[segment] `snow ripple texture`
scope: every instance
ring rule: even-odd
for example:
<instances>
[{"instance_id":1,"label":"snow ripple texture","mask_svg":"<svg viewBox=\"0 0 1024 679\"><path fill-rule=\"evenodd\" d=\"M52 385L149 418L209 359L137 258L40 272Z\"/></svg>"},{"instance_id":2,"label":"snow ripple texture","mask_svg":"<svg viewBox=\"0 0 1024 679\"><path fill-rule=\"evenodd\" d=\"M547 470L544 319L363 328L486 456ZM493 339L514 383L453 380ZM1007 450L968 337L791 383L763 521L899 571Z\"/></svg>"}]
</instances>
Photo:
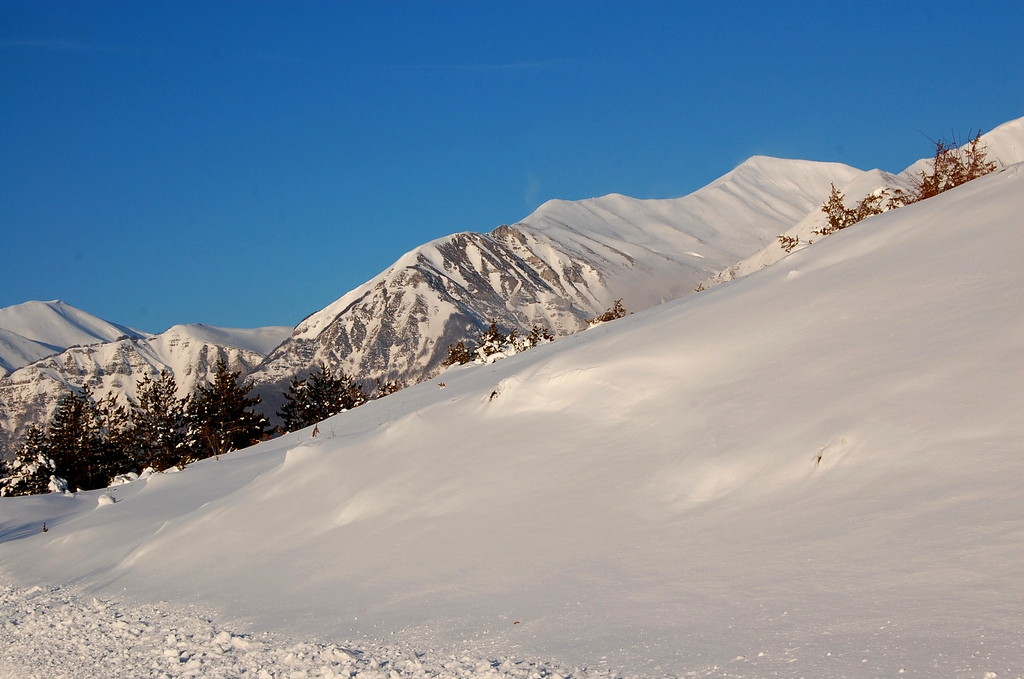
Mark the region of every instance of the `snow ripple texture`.
<instances>
[{"instance_id":1,"label":"snow ripple texture","mask_svg":"<svg viewBox=\"0 0 1024 679\"><path fill-rule=\"evenodd\" d=\"M388 679L432 677L478 677L520 679L615 679L621 675L609 671L559 667L553 662L526 661L509 657L489 658L416 649L394 645L379 645L367 650L331 643L294 642L271 634L249 635L226 630L198 613L153 605L127 606L116 602L78 595L69 589L36 587L24 590L0 584L0 679L126 677L172 678L177 677L285 679L351 677L366 679Z\"/></svg>"}]
</instances>

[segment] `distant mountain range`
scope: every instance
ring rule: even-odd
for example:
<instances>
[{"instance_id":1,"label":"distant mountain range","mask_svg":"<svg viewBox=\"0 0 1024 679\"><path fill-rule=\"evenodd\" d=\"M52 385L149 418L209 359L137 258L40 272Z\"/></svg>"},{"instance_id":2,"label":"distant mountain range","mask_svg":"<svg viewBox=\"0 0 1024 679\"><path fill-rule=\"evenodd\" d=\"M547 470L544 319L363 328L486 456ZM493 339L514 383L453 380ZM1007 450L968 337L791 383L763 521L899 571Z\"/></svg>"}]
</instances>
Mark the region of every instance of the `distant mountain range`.
<instances>
[{"instance_id":1,"label":"distant mountain range","mask_svg":"<svg viewBox=\"0 0 1024 679\"><path fill-rule=\"evenodd\" d=\"M523 221L485 233L465 232L437 239L406 254L382 273L291 328L227 329L198 324L175 326L156 336L99 319L62 302L29 302L0 310L0 454L7 458L30 423L47 421L64 390L89 385L98 395L112 389L133 399L136 381L167 368L175 374L181 394L190 392L220 358L255 381L267 416L274 416L290 378L304 375L319 362L366 382L377 378L409 385L439 373L451 343L470 338L493 320L506 330L528 331L535 324L559 335L574 333L619 298L629 310L640 310L749 273L784 256L776 236L789 233L807 243L825 220L820 208L834 184L853 202L883 186L906 186L908 174L924 168L920 160L899 176L876 170L865 172L842 164L755 157L685 198L644 201L617 194L579 201L550 200ZM1006 123L983 137L991 158L1008 165L1024 160L1024 118Z\"/></svg>"},{"instance_id":2,"label":"distant mountain range","mask_svg":"<svg viewBox=\"0 0 1024 679\"><path fill-rule=\"evenodd\" d=\"M99 396L111 391L135 398L136 383L145 375L155 376L165 369L175 374L180 396L191 392L199 382L205 381L218 360L223 359L230 368L247 374L263 361L268 352L288 336L292 328L227 329L197 324L175 326L155 336L105 321L59 301L41 302L32 301L0 310L0 333L0 362L9 373L0 376L0 446L10 458L14 446L30 424L47 422L64 392L88 385Z\"/></svg>"}]
</instances>

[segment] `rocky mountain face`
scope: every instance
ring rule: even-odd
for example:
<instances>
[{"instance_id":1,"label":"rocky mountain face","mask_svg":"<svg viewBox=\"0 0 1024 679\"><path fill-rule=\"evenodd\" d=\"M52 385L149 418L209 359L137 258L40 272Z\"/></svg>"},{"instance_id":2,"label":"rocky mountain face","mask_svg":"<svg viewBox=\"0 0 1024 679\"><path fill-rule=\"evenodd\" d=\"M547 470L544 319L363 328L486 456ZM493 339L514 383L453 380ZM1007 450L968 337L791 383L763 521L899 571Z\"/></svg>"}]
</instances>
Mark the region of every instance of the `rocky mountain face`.
<instances>
[{"instance_id":1,"label":"rocky mountain face","mask_svg":"<svg viewBox=\"0 0 1024 679\"><path fill-rule=\"evenodd\" d=\"M550 201L520 223L498 227L489 233L461 233L438 239L409 252L381 274L300 323L289 337L251 374L265 403L276 404L292 376L305 374L319 362L367 382L377 378L409 385L439 373L451 343L471 338L493 320L504 329L527 332L535 324L560 335L574 333L620 298L629 310L640 310L692 292L700 281L758 251L823 203L832 183L845 184L861 172L845 165L755 157L720 179L681 199L640 200L616 194L582 201Z\"/></svg>"},{"instance_id":2,"label":"rocky mountain face","mask_svg":"<svg viewBox=\"0 0 1024 679\"><path fill-rule=\"evenodd\" d=\"M137 382L145 375L157 377L161 370L170 370L175 376L180 397L190 393L197 384L208 380L218 360L224 360L231 370L247 374L263 361L269 349L285 337L290 329L277 327L252 330L232 331L200 325L175 326L160 335L124 337L112 341L71 347L17 369L0 379L0 452L6 459L12 456L16 445L30 424L48 422L61 398L71 388L79 389L88 386L97 397L112 392L134 400Z\"/></svg>"}]
</instances>

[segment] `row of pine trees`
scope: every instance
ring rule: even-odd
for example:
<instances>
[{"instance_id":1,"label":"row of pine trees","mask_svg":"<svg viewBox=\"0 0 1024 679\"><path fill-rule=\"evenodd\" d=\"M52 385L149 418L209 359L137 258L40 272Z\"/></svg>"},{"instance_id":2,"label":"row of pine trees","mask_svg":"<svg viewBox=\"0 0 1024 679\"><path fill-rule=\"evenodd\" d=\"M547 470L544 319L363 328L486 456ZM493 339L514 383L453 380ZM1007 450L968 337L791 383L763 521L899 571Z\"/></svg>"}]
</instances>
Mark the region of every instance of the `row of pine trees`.
<instances>
[{"instance_id":1,"label":"row of pine trees","mask_svg":"<svg viewBox=\"0 0 1024 679\"><path fill-rule=\"evenodd\" d=\"M0 463L0 495L26 495L62 490L83 490L106 487L116 476L140 472L148 468L161 471L247 447L270 435L268 419L255 410L261 398L249 395L255 384L249 381L239 384L239 372L229 371L224 361L218 361L211 383L199 385L194 393L179 399L175 377L165 369L156 380L146 375L138 384L136 402L119 403L115 394L96 399L88 388L66 394L46 427L31 426L12 463ZM367 402L372 395L343 374L336 376L322 364L305 379L294 378L284 396L285 403L278 415L284 424L275 433L295 431ZM396 386L378 383L379 394L390 393Z\"/></svg>"}]
</instances>

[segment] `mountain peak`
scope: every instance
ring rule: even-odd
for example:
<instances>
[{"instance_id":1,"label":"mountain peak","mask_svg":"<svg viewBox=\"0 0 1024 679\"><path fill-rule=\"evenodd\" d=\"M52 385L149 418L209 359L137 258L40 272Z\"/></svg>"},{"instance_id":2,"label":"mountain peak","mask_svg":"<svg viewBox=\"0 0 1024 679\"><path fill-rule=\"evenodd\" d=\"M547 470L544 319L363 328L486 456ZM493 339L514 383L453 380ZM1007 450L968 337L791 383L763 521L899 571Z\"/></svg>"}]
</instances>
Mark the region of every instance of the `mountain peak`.
<instances>
[{"instance_id":1,"label":"mountain peak","mask_svg":"<svg viewBox=\"0 0 1024 679\"><path fill-rule=\"evenodd\" d=\"M59 299L48 301L30 301L0 309L0 327L30 340L48 345L62 350L71 346L113 341L122 336L141 336L145 334L129 327L107 321L79 309Z\"/></svg>"}]
</instances>

